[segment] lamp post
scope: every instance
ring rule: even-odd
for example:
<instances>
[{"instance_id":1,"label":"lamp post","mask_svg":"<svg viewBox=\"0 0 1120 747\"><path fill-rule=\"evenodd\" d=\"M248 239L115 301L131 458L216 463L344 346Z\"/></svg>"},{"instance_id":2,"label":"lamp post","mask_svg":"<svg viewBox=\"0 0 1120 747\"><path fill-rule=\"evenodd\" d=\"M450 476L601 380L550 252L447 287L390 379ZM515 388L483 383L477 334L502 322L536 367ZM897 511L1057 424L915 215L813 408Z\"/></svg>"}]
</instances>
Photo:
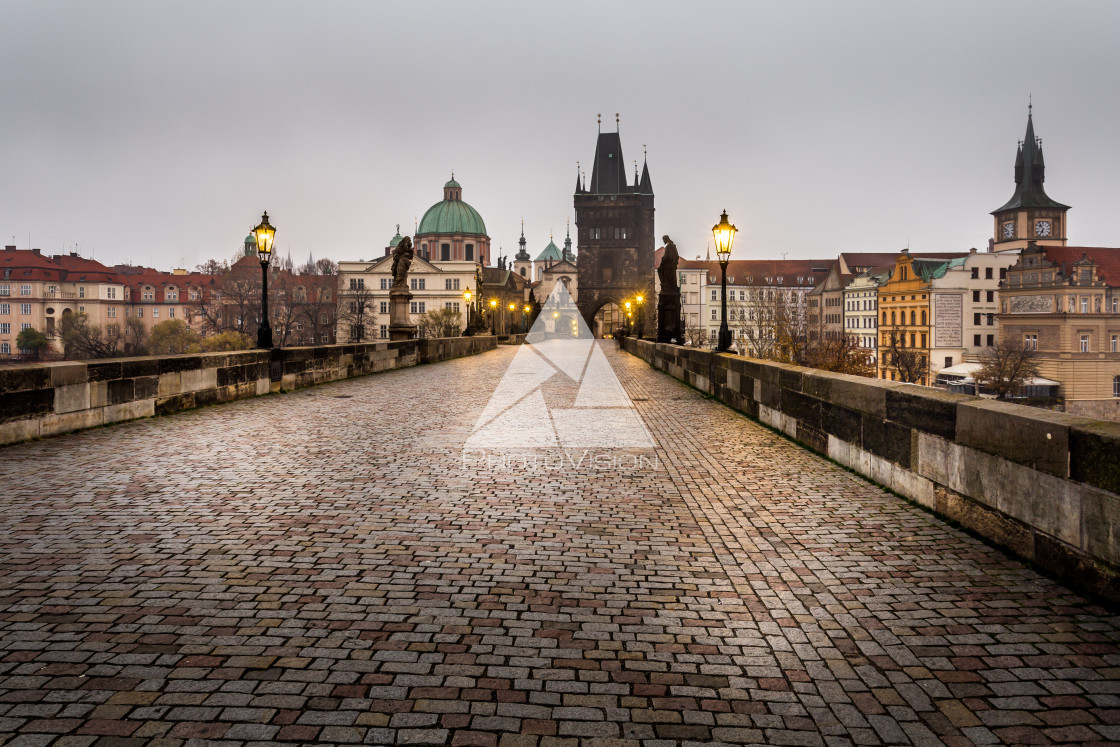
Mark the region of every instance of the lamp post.
<instances>
[{"instance_id":1,"label":"lamp post","mask_svg":"<svg viewBox=\"0 0 1120 747\"><path fill-rule=\"evenodd\" d=\"M718 340L717 352L727 352L731 346L731 334L727 321L727 267L734 238L737 231L736 227L728 222L727 210L723 210L720 222L713 227L713 235L722 275L721 286L721 322Z\"/></svg>"},{"instance_id":2,"label":"lamp post","mask_svg":"<svg viewBox=\"0 0 1120 747\"><path fill-rule=\"evenodd\" d=\"M513 325L514 313L516 305L513 301L508 304L509 313L509 317L507 327L507 334L512 334Z\"/></svg>"},{"instance_id":3,"label":"lamp post","mask_svg":"<svg viewBox=\"0 0 1120 747\"><path fill-rule=\"evenodd\" d=\"M529 316L531 312L531 306L527 304L524 307L524 312L522 328L524 333L528 334Z\"/></svg>"},{"instance_id":4,"label":"lamp post","mask_svg":"<svg viewBox=\"0 0 1120 747\"><path fill-rule=\"evenodd\" d=\"M496 316L497 300L495 299L490 299L491 315L491 334L496 336L496 322L495 320Z\"/></svg>"},{"instance_id":5,"label":"lamp post","mask_svg":"<svg viewBox=\"0 0 1120 747\"><path fill-rule=\"evenodd\" d=\"M471 311L471 303L472 293L469 288L464 291L464 297L466 309L466 330L470 331Z\"/></svg>"},{"instance_id":6,"label":"lamp post","mask_svg":"<svg viewBox=\"0 0 1120 747\"><path fill-rule=\"evenodd\" d=\"M631 310L631 302L626 300L625 305L627 320L627 327L626 331L628 336L631 332L632 321Z\"/></svg>"},{"instance_id":7,"label":"lamp post","mask_svg":"<svg viewBox=\"0 0 1120 747\"><path fill-rule=\"evenodd\" d=\"M637 337L641 340L642 334L642 304L645 298L641 295L636 296L638 319Z\"/></svg>"},{"instance_id":8,"label":"lamp post","mask_svg":"<svg viewBox=\"0 0 1120 747\"><path fill-rule=\"evenodd\" d=\"M258 257L262 268L262 291L261 312L262 320L258 330L257 348L270 349L274 346L268 311L268 267L274 243L275 229L269 222L267 212L265 210L260 224L253 229L253 234L257 244Z\"/></svg>"}]
</instances>

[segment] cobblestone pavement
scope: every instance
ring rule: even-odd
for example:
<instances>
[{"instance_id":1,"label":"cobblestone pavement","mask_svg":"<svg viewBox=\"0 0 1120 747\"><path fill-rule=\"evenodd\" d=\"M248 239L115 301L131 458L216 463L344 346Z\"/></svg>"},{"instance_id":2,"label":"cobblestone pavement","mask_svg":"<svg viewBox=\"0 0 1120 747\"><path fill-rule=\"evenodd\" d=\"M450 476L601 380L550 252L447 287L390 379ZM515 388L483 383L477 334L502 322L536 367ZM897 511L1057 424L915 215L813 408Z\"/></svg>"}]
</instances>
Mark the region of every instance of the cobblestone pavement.
<instances>
[{"instance_id":1,"label":"cobblestone pavement","mask_svg":"<svg viewBox=\"0 0 1120 747\"><path fill-rule=\"evenodd\" d=\"M619 459L545 464L464 459L459 448L515 351L506 347L484 355L0 449L0 743L45 745L317 742L482 745L757 743L792 745L1120 743L1120 620L1011 559L627 356L608 349L608 356L660 447Z\"/></svg>"}]
</instances>

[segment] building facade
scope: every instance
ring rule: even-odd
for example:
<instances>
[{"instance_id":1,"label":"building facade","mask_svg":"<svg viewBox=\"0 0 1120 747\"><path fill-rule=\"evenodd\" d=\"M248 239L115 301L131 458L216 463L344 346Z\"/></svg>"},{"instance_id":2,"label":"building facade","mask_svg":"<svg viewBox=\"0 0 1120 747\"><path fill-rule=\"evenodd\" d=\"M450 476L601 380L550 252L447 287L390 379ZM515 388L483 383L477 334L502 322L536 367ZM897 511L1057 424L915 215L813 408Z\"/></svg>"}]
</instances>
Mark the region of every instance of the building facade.
<instances>
[{"instance_id":1,"label":"building facade","mask_svg":"<svg viewBox=\"0 0 1120 747\"><path fill-rule=\"evenodd\" d=\"M878 290L889 278L892 267L871 268L853 277L843 290L844 316L844 332L856 338L860 347L865 351L868 361L874 364L877 360L878 340Z\"/></svg>"}]
</instances>

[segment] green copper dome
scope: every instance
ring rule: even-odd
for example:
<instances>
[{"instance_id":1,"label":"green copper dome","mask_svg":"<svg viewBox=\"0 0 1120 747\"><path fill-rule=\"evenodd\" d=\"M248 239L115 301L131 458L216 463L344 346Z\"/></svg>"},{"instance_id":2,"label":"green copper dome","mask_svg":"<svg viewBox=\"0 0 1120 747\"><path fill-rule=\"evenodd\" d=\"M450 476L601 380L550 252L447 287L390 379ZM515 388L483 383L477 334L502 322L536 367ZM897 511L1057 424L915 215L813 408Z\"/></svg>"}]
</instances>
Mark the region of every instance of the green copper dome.
<instances>
[{"instance_id":1,"label":"green copper dome","mask_svg":"<svg viewBox=\"0 0 1120 747\"><path fill-rule=\"evenodd\" d=\"M461 185L453 179L444 185L444 200L427 209L420 222L417 231L418 236L429 234L451 234L486 235L486 228L483 220L477 211L467 203L461 200Z\"/></svg>"},{"instance_id":2,"label":"green copper dome","mask_svg":"<svg viewBox=\"0 0 1120 747\"><path fill-rule=\"evenodd\" d=\"M563 258L560 249L556 246L554 242L550 240L549 244L545 248L536 260L537 262L544 261L559 261Z\"/></svg>"},{"instance_id":3,"label":"green copper dome","mask_svg":"<svg viewBox=\"0 0 1120 747\"><path fill-rule=\"evenodd\" d=\"M389 243L389 247L395 247L399 245L403 238L400 234L398 229L397 233L393 236Z\"/></svg>"}]
</instances>

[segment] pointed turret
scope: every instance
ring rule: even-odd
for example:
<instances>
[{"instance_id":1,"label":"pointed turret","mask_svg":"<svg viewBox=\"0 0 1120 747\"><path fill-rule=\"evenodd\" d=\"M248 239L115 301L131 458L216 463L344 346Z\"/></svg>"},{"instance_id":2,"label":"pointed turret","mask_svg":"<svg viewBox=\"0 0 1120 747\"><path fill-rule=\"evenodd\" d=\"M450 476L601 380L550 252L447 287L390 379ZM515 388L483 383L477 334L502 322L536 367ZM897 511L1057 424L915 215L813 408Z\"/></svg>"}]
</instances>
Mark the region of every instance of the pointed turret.
<instances>
[{"instance_id":1,"label":"pointed turret","mask_svg":"<svg viewBox=\"0 0 1120 747\"><path fill-rule=\"evenodd\" d=\"M643 168L639 191L643 194L653 194L652 185L647 162L643 166Z\"/></svg>"},{"instance_id":2,"label":"pointed turret","mask_svg":"<svg viewBox=\"0 0 1120 747\"><path fill-rule=\"evenodd\" d=\"M526 246L527 242L524 233L524 222L522 219L521 228L521 234L518 243L520 248L514 258L519 261L528 261L532 258L527 251Z\"/></svg>"},{"instance_id":3,"label":"pointed turret","mask_svg":"<svg viewBox=\"0 0 1120 747\"><path fill-rule=\"evenodd\" d=\"M1018 146L1015 168L1016 189L1010 200L1006 204L995 210L993 214L1019 208L1050 208L1068 211L1069 207L1048 197L1043 187L1044 177L1044 165L1041 148L1041 142L1035 135L1033 124L1033 114L1029 111L1025 138Z\"/></svg>"},{"instance_id":4,"label":"pointed turret","mask_svg":"<svg viewBox=\"0 0 1120 747\"><path fill-rule=\"evenodd\" d=\"M565 261L574 262L574 255L572 252L572 242L570 234L570 221L567 221L566 234L562 256L563 260Z\"/></svg>"},{"instance_id":5,"label":"pointed turret","mask_svg":"<svg viewBox=\"0 0 1120 747\"><path fill-rule=\"evenodd\" d=\"M629 190L624 169L621 141L618 133L603 133L599 132L590 185L590 192L594 194L620 194Z\"/></svg>"}]
</instances>

